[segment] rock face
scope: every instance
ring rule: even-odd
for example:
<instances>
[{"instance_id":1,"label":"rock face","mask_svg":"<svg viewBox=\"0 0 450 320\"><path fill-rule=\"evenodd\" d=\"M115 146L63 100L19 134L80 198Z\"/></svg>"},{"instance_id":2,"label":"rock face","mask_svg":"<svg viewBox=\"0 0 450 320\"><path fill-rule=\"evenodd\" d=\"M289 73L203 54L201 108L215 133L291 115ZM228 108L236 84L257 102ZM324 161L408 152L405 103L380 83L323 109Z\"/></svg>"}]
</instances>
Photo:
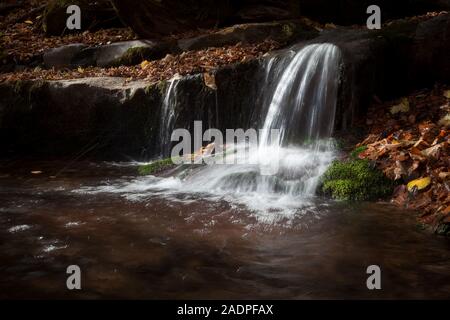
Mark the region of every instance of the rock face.
<instances>
[{"instance_id":1,"label":"rock face","mask_svg":"<svg viewBox=\"0 0 450 320\"><path fill-rule=\"evenodd\" d=\"M122 151L127 154L138 154L146 152L146 147L151 141L147 140L152 134L152 129L156 127L153 115L159 111L154 109L160 104L158 90L150 88L143 82L126 83L124 79L116 78L87 78L85 79L42 82L30 82L1 85L0 112L0 139L5 151L10 147L14 147L15 152L54 154L71 154L79 152L98 152L106 155L113 150L119 158Z\"/></svg>"},{"instance_id":2,"label":"rock face","mask_svg":"<svg viewBox=\"0 0 450 320\"><path fill-rule=\"evenodd\" d=\"M360 30L336 30L327 32L312 41L321 42L330 42L339 46L343 52L344 58L344 67L342 81L340 109L338 113L342 114L340 127L349 127L356 116L364 115L372 98L376 95L384 100L390 100L396 98L416 89L433 86L437 82L450 83L450 62L446 53L450 51L450 14L446 14L421 22L400 20L378 31Z\"/></svg>"},{"instance_id":3,"label":"rock face","mask_svg":"<svg viewBox=\"0 0 450 320\"><path fill-rule=\"evenodd\" d=\"M142 81L128 82L124 79L106 77L42 82L37 81L0 84L0 146L5 154L23 152L27 154L62 155L85 153L98 155L103 158L125 159L129 156L141 159L148 159L160 153L160 128L161 110L168 85L164 82L151 85ZM257 81L248 81L257 75L258 67L257 63L251 62L225 68L217 71L217 78L221 80L217 92L206 86L202 74L184 77L178 85L178 103L174 106L177 117L175 127L192 129L194 120L202 120L206 126L218 126L222 129L246 125L250 118L252 110L251 95L242 98L245 92L250 92ZM241 97L230 95L230 90L237 92ZM220 118L220 123L215 122Z\"/></svg>"}]
</instances>

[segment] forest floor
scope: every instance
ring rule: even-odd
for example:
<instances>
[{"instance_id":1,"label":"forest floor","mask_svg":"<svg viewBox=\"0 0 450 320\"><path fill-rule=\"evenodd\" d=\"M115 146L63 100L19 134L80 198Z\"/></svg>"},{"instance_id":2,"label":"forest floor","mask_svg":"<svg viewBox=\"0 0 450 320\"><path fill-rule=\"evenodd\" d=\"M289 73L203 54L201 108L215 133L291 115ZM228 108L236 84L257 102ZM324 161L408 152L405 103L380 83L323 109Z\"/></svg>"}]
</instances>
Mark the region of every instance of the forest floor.
<instances>
[{"instance_id":1,"label":"forest floor","mask_svg":"<svg viewBox=\"0 0 450 320\"><path fill-rule=\"evenodd\" d=\"M420 221L425 225L430 225L439 233L445 233L449 231L450 221L450 93L450 86L437 86L431 90L422 90L413 93L396 101L384 102L379 101L373 104L364 120L358 125L368 127L366 138L356 146L359 151L359 158L371 160L389 178L399 183L391 199L394 204L410 209L419 210L420 214Z\"/></svg>"},{"instance_id":2,"label":"forest floor","mask_svg":"<svg viewBox=\"0 0 450 320\"><path fill-rule=\"evenodd\" d=\"M104 76L124 77L130 80L144 79L150 82L155 82L169 79L176 74L183 75L206 72L222 66L239 62L243 62L258 58L268 52L285 46L285 44L274 41L268 40L253 44L238 44L214 48L206 48L202 50L193 50L174 55L170 54L161 59L143 62L133 66L121 66L104 68L98 67L46 69L28 63L51 48L55 48L74 43L80 43L91 46L96 46L108 44L120 41L139 39L129 28L118 28L104 29L74 34L67 34L59 36L46 36L42 31L42 22L45 6L48 0L22 0L23 6L8 11L6 15L0 15L0 59L0 65L11 61L20 66L16 71L5 73L0 73L0 82L9 81L34 79L39 80L55 80ZM219 29L199 29L179 34L172 35L158 40L163 41L182 39L211 33ZM303 18L306 24L318 30L337 28L333 23L322 24L312 21L307 18ZM420 21L429 19L447 12L431 12L424 15L406 18L411 21ZM394 22L387 21L386 26ZM364 28L356 25L352 28Z\"/></svg>"},{"instance_id":3,"label":"forest floor","mask_svg":"<svg viewBox=\"0 0 450 320\"><path fill-rule=\"evenodd\" d=\"M104 76L126 77L130 80L144 79L150 82L154 82L170 78L176 74L184 75L205 72L225 65L252 60L270 51L280 48L282 44L269 40L253 44L245 44L239 43L228 46L189 51L178 54L169 54L164 58L152 61L143 61L143 63L132 66L121 66L105 68L100 67L45 69L39 66L35 67L26 67L28 63L35 57L43 54L46 50L69 44L80 43L92 46L104 45L120 41L133 40L139 38L128 28L120 28L102 29L97 31L63 35L59 37L52 36L48 37L41 30L44 1L27 0L28 6L12 10L5 16L0 16L0 45L0 64L12 61L25 67L14 72L0 73L0 82L9 81L34 79L47 80L55 80ZM165 41L191 37L203 34L207 34L218 30L210 29L201 29L169 36L160 40ZM30 10L33 14L29 14Z\"/></svg>"}]
</instances>

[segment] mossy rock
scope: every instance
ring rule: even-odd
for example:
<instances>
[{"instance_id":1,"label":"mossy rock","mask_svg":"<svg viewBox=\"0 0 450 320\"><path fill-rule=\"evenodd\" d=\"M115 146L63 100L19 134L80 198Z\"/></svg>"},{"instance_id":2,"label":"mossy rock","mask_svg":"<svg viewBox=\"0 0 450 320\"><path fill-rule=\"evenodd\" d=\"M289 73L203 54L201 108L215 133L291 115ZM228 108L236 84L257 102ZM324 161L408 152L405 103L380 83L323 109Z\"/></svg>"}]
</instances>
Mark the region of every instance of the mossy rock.
<instances>
[{"instance_id":1,"label":"mossy rock","mask_svg":"<svg viewBox=\"0 0 450 320\"><path fill-rule=\"evenodd\" d=\"M152 175L157 174L162 172L176 167L176 164L174 164L171 158L169 158L165 159L157 160L149 164L143 165L138 168L138 171L140 175Z\"/></svg>"},{"instance_id":2,"label":"mossy rock","mask_svg":"<svg viewBox=\"0 0 450 320\"><path fill-rule=\"evenodd\" d=\"M324 194L338 200L353 200L357 201L374 200L385 197L393 193L394 184L379 171L371 166L367 160L360 160L354 159L347 161L335 161L326 172L323 176L320 191Z\"/></svg>"}]
</instances>

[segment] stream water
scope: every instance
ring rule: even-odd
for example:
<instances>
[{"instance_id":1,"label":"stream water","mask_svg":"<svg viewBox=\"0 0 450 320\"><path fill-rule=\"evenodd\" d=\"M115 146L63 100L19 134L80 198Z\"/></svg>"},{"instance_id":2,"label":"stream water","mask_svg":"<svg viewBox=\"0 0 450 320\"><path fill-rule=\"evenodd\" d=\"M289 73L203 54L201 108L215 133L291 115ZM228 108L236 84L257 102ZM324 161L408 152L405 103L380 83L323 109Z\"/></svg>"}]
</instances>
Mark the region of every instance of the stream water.
<instances>
[{"instance_id":1,"label":"stream water","mask_svg":"<svg viewBox=\"0 0 450 320\"><path fill-rule=\"evenodd\" d=\"M175 192L149 187L151 178L136 178L136 166L101 163L74 163L68 167L66 162L2 162L0 172L0 298L277 298L300 299L325 298L448 298L450 294L450 241L420 230L416 225L414 214L394 208L388 204L359 203L352 204L313 199L295 215L264 222L257 213L216 195ZM380 265L382 272L382 291L369 291L366 286L366 268L373 264ZM66 290L66 267L76 264L82 269L82 291ZM98 190L100 185L106 192L80 192L84 190ZM42 174L30 174L39 169Z\"/></svg>"}]
</instances>

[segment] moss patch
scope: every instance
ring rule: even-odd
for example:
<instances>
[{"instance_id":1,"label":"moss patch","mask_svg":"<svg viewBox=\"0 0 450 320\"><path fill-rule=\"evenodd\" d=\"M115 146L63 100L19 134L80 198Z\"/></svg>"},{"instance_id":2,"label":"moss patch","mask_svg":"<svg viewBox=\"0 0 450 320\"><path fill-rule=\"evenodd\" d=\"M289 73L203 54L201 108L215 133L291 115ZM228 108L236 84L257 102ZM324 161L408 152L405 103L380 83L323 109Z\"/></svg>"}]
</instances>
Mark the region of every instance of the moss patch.
<instances>
[{"instance_id":1,"label":"moss patch","mask_svg":"<svg viewBox=\"0 0 450 320\"><path fill-rule=\"evenodd\" d=\"M381 172L374 168L372 168L367 160L356 160L344 161L346 162L335 161L326 172L322 178L321 192L326 195L330 196L335 199L342 200L358 200L356 201L373 200L385 197L393 193L393 183L384 176Z\"/></svg>"},{"instance_id":2,"label":"moss patch","mask_svg":"<svg viewBox=\"0 0 450 320\"><path fill-rule=\"evenodd\" d=\"M138 169L139 174L142 175L151 175L163 172L163 171L171 169L177 166L173 163L171 158L166 158L168 159L163 159L155 161L149 164L140 166Z\"/></svg>"}]
</instances>

